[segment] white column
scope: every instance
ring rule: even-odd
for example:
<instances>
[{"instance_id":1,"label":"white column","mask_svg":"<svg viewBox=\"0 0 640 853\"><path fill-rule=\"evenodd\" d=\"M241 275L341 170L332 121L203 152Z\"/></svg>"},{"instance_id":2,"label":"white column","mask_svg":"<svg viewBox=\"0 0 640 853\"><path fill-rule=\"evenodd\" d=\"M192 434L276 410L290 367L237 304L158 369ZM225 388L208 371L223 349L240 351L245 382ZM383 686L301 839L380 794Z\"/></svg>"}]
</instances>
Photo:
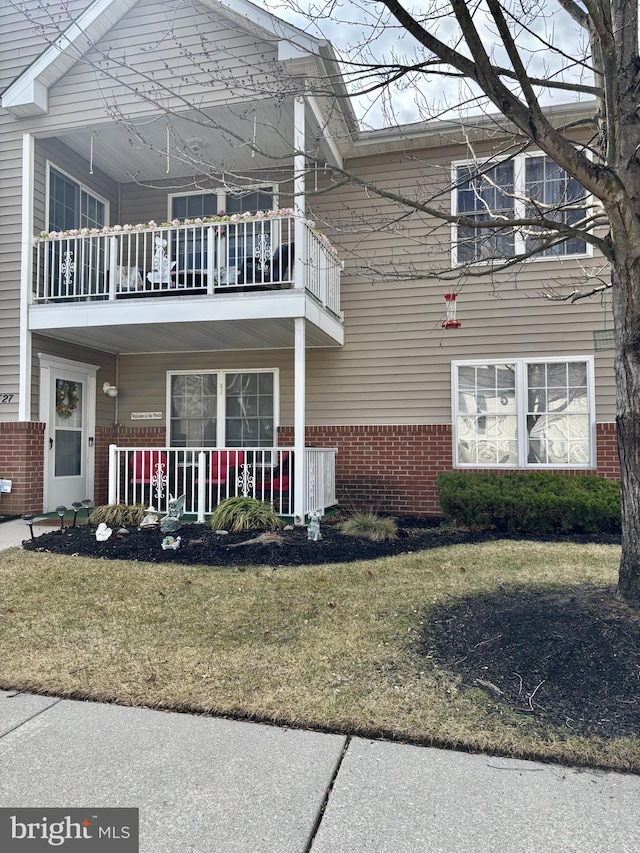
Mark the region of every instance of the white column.
<instances>
[{"instance_id":1,"label":"white column","mask_svg":"<svg viewBox=\"0 0 640 853\"><path fill-rule=\"evenodd\" d=\"M305 269L303 265L304 251L304 243L306 232L302 222L306 214L305 183L306 159L304 154L305 150L305 100L303 96L297 96L294 101L294 235L295 243L294 266L294 287L303 289L305 285Z\"/></svg>"},{"instance_id":2,"label":"white column","mask_svg":"<svg viewBox=\"0 0 640 853\"><path fill-rule=\"evenodd\" d=\"M118 488L119 474L118 466L119 458L118 449L116 445L110 444L108 454L109 465L108 474L108 503L113 504L117 502L118 498L117 492Z\"/></svg>"},{"instance_id":3,"label":"white column","mask_svg":"<svg viewBox=\"0 0 640 853\"><path fill-rule=\"evenodd\" d=\"M306 358L305 343L306 326L304 317L295 318L294 381L294 524L301 525L305 523L306 470L305 457L305 409L306 397L305 362Z\"/></svg>"},{"instance_id":4,"label":"white column","mask_svg":"<svg viewBox=\"0 0 640 853\"><path fill-rule=\"evenodd\" d=\"M23 136L22 159L22 191L21 275L20 310L19 378L18 397L18 421L31 421L32 339L28 326L28 310L32 299L33 277L33 220L34 198L34 137L27 132Z\"/></svg>"}]
</instances>

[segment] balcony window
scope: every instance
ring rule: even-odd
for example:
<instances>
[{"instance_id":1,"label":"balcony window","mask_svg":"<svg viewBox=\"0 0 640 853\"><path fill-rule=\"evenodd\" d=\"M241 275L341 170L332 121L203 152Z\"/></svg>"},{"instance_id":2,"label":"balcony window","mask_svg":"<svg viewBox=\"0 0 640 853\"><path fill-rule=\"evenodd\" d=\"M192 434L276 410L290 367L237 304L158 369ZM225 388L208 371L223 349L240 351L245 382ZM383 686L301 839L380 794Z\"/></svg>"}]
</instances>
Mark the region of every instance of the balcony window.
<instances>
[{"instance_id":1,"label":"balcony window","mask_svg":"<svg viewBox=\"0 0 640 853\"><path fill-rule=\"evenodd\" d=\"M588 468L593 466L593 441L594 421L593 398L593 360L589 357L570 360L551 359L513 360L498 362L457 362L452 367L454 443L454 463L461 467L557 467Z\"/></svg>"}]
</instances>

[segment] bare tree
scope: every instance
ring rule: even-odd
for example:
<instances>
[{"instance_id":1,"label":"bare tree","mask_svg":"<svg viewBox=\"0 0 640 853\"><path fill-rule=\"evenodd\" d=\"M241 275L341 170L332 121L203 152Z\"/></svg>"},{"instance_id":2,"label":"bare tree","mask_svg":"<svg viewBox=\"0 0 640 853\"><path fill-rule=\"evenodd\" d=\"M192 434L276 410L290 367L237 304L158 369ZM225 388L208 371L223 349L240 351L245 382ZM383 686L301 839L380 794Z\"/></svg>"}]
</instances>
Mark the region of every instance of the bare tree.
<instances>
[{"instance_id":1,"label":"bare tree","mask_svg":"<svg viewBox=\"0 0 640 853\"><path fill-rule=\"evenodd\" d=\"M398 124L400 105L410 101L414 116L431 120L454 115L467 117L459 126L472 125L476 109L493 114L499 143L489 159L476 158L475 166L457 173L458 196L465 194L466 204L452 211L450 174L426 193L405 194L392 191L333 165L322 193L347 183L360 185L381 203L379 222L369 216L366 227L400 228L404 216L423 215L427 223L451 223L458 231L458 254L456 266L433 265L440 277L480 276L513 266L572 240L595 248L600 259L585 271L584 280L566 292L547 291L546 298L579 300L608 292L613 300L617 424L622 490L622 551L618 591L629 603L640 604L640 107L640 67L637 0L433 0L415 6L395 0L358 0L352 3L282 0L295 21L329 35L338 52L334 79L305 79L304 88L326 99L356 99L389 123ZM133 80L137 97L160 105L166 114L186 106L181 90L188 77L173 82L129 77L128 59L106 51L95 61L97 72L107 78ZM537 193L535 180L517 186L496 171L527 149L543 152L569 176L561 193L550 200ZM249 70L243 80L226 82L260 96L294 94L297 80L274 77L270 85ZM563 125L550 118L548 104L553 98L583 102L585 117ZM190 55L198 79L225 75L211 60L204 44L202 53ZM373 271L388 277L426 276L431 270L393 264ZM193 161L206 174L245 186L248 176L220 174L215 164ZM59 22L43 27L41 14L37 21L45 38L53 39L63 28ZM362 32L340 50L338 32ZM311 151L304 152L309 167L327 165ZM115 119L126 124L127 118L116 102L109 104ZM190 103L197 121L210 122L210 117ZM385 203L398 211L390 221ZM434 81L443 93L436 104ZM28 15L32 7L15 2Z\"/></svg>"}]
</instances>

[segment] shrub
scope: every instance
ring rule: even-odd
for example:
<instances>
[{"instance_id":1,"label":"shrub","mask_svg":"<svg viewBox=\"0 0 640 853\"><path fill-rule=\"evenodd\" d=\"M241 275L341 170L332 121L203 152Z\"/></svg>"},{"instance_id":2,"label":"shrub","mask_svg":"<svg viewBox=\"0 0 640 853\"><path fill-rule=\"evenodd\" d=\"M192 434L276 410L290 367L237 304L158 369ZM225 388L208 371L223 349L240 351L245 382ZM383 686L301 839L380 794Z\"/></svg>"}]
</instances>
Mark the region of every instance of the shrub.
<instances>
[{"instance_id":1,"label":"shrub","mask_svg":"<svg viewBox=\"0 0 640 853\"><path fill-rule=\"evenodd\" d=\"M450 472L438 476L441 509L447 518L465 526L493 527L502 532L548 534L589 533L617 533L620 529L620 484L616 481L594 476L573 476L546 472L501 474L466 472Z\"/></svg>"},{"instance_id":2,"label":"shrub","mask_svg":"<svg viewBox=\"0 0 640 853\"><path fill-rule=\"evenodd\" d=\"M280 519L271 506L254 498L244 497L233 497L224 500L217 506L210 518L210 526L215 530L223 529L233 533L237 533L249 530L260 529L274 529L283 526L284 522Z\"/></svg>"},{"instance_id":3,"label":"shrub","mask_svg":"<svg viewBox=\"0 0 640 853\"><path fill-rule=\"evenodd\" d=\"M350 517L339 525L339 528L343 534L365 538L375 541L393 540L397 538L398 534L397 525L393 518L386 517L382 517L372 512L354 512Z\"/></svg>"},{"instance_id":4,"label":"shrub","mask_svg":"<svg viewBox=\"0 0 640 853\"><path fill-rule=\"evenodd\" d=\"M114 505L104 505L98 506L92 509L90 519L92 524L106 523L110 528L117 528L129 526L138 526L144 517L146 509L141 505L112 504Z\"/></svg>"}]
</instances>

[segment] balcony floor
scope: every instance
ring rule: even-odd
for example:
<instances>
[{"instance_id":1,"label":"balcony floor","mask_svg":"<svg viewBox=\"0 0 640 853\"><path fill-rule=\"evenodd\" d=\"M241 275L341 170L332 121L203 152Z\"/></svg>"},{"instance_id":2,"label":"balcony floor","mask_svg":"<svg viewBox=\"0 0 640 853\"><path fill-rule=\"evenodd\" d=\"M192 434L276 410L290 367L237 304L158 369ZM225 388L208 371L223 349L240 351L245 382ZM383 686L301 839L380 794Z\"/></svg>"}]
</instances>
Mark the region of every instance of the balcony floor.
<instances>
[{"instance_id":1,"label":"balcony floor","mask_svg":"<svg viewBox=\"0 0 640 853\"><path fill-rule=\"evenodd\" d=\"M343 322L305 291L293 289L281 292L270 291L235 294L198 295L162 297L145 296L135 299L108 301L37 304L29 307L29 329L46 336L111 353L129 353L291 348L294 344L294 319L304 317L307 321L306 343L308 347L342 346L344 339Z\"/></svg>"}]
</instances>

